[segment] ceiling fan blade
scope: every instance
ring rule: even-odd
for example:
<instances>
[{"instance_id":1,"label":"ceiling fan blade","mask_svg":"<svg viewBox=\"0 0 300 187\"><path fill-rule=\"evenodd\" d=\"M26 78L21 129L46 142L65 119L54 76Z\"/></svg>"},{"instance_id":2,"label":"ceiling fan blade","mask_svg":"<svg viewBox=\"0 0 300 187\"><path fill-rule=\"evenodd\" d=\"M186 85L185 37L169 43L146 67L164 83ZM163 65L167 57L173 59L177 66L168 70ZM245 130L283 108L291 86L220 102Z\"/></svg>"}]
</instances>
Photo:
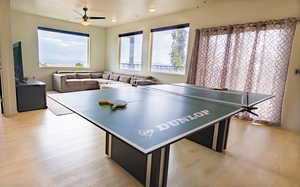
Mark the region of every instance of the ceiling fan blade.
<instances>
[{"instance_id":1,"label":"ceiling fan blade","mask_svg":"<svg viewBox=\"0 0 300 187\"><path fill-rule=\"evenodd\" d=\"M75 21L76 20L77 21L82 20L82 17L77 17L70 19Z\"/></svg>"},{"instance_id":2,"label":"ceiling fan blade","mask_svg":"<svg viewBox=\"0 0 300 187\"><path fill-rule=\"evenodd\" d=\"M106 17L89 17L89 19L106 19Z\"/></svg>"},{"instance_id":3,"label":"ceiling fan blade","mask_svg":"<svg viewBox=\"0 0 300 187\"><path fill-rule=\"evenodd\" d=\"M73 12L82 17L83 15L78 11L74 9L73 8Z\"/></svg>"}]
</instances>

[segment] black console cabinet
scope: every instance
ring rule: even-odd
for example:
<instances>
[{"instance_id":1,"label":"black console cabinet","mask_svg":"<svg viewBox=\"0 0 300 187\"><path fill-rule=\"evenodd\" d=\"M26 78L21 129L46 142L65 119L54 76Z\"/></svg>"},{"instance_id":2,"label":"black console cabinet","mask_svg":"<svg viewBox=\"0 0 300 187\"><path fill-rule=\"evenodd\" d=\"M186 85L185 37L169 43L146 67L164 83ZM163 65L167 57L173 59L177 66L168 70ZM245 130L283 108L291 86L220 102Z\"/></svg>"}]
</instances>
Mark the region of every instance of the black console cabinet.
<instances>
[{"instance_id":1,"label":"black console cabinet","mask_svg":"<svg viewBox=\"0 0 300 187\"><path fill-rule=\"evenodd\" d=\"M46 85L44 82L38 81L24 81L26 82L22 82L16 83L17 106L17 108L18 112L22 112L40 109L45 109L47 108L46 101Z\"/></svg>"}]
</instances>

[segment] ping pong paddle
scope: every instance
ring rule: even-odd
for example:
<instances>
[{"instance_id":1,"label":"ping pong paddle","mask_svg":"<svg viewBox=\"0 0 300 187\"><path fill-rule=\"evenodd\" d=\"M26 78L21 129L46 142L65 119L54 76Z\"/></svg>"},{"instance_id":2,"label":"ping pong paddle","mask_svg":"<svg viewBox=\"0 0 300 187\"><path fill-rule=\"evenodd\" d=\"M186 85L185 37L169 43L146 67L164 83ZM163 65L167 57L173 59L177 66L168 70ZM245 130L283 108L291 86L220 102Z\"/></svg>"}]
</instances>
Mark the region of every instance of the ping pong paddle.
<instances>
[{"instance_id":1,"label":"ping pong paddle","mask_svg":"<svg viewBox=\"0 0 300 187\"><path fill-rule=\"evenodd\" d=\"M113 110L124 108L126 107L128 103L126 101L122 100L100 100L99 103L101 105L110 105L112 110L115 111Z\"/></svg>"}]
</instances>

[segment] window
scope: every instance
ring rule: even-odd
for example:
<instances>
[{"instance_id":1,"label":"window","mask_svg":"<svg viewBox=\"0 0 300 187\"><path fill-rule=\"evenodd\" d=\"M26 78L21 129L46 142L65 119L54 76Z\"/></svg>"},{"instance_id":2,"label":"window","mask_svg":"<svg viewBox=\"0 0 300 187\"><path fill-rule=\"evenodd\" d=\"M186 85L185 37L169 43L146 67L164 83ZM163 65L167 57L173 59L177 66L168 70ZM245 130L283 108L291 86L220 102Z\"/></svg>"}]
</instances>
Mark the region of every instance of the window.
<instances>
[{"instance_id":1,"label":"window","mask_svg":"<svg viewBox=\"0 0 300 187\"><path fill-rule=\"evenodd\" d=\"M259 108L254 112L261 115L258 116L251 115L248 113L242 113L238 115L240 118L262 122L267 122L273 124L280 124L281 120L281 114L285 88L286 79L288 71L290 57L296 23L295 19L287 19L283 20L277 20L245 24L234 25L202 29L197 31L195 36L196 40L193 52L193 60L191 63L188 78L188 83L209 87L220 88L226 88L248 92L259 93L276 96L274 98L259 105Z\"/></svg>"},{"instance_id":2,"label":"window","mask_svg":"<svg viewBox=\"0 0 300 187\"><path fill-rule=\"evenodd\" d=\"M87 34L72 32L53 29L41 27L38 27L38 33L39 55L39 63L40 67L89 67L89 35Z\"/></svg>"},{"instance_id":3,"label":"window","mask_svg":"<svg viewBox=\"0 0 300 187\"><path fill-rule=\"evenodd\" d=\"M189 24L178 25L154 29L151 30L152 34L152 53L151 72L160 72L180 74L185 74L185 68L187 56L188 41L189 35Z\"/></svg>"},{"instance_id":4,"label":"window","mask_svg":"<svg viewBox=\"0 0 300 187\"><path fill-rule=\"evenodd\" d=\"M142 67L142 45L143 37L142 30L138 32L128 33L119 35L120 39L120 69L130 70L141 71Z\"/></svg>"}]
</instances>

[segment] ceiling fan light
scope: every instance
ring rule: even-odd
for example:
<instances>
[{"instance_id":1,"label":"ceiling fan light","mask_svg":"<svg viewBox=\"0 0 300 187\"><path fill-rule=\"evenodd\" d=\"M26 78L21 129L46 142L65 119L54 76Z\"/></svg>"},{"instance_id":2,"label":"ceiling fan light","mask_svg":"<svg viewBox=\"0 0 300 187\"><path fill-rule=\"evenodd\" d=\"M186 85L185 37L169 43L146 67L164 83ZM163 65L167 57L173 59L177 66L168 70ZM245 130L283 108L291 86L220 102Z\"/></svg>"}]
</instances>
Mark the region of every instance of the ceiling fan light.
<instances>
[{"instance_id":1,"label":"ceiling fan light","mask_svg":"<svg viewBox=\"0 0 300 187\"><path fill-rule=\"evenodd\" d=\"M88 21L84 21L83 20L82 25L87 26L90 24Z\"/></svg>"},{"instance_id":2,"label":"ceiling fan light","mask_svg":"<svg viewBox=\"0 0 300 187\"><path fill-rule=\"evenodd\" d=\"M148 11L152 13L156 11L156 9L154 8L149 8Z\"/></svg>"}]
</instances>

